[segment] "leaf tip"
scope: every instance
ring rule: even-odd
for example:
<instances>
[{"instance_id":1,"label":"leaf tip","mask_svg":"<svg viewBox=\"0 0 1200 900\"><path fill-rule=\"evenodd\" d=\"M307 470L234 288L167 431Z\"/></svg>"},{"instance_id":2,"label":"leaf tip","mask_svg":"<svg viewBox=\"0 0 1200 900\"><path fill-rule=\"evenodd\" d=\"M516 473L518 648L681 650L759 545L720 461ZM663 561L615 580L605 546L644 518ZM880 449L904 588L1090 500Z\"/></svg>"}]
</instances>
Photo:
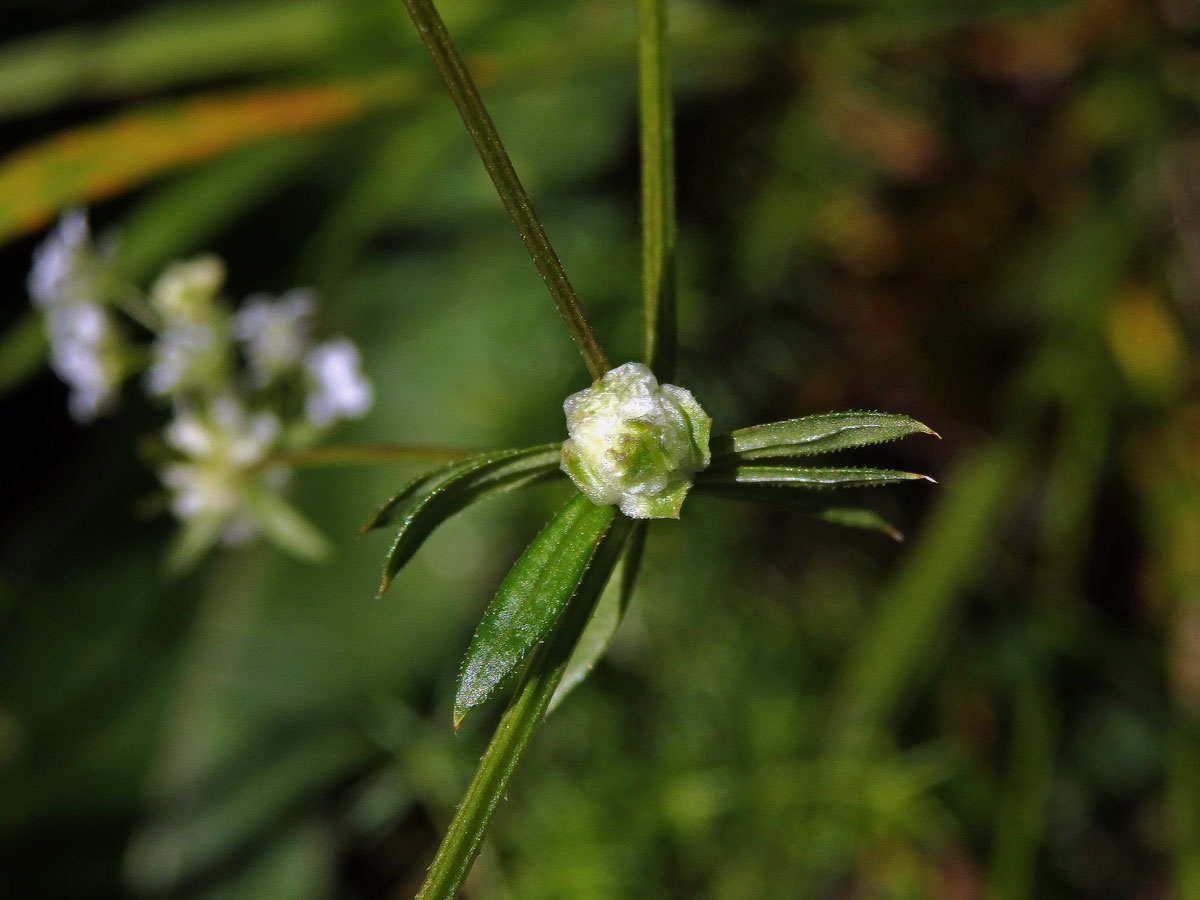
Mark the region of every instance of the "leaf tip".
<instances>
[{"instance_id":1,"label":"leaf tip","mask_svg":"<svg viewBox=\"0 0 1200 900\"><path fill-rule=\"evenodd\" d=\"M457 708L454 710L452 723L454 732L457 733L468 711L464 709Z\"/></svg>"},{"instance_id":2,"label":"leaf tip","mask_svg":"<svg viewBox=\"0 0 1200 900\"><path fill-rule=\"evenodd\" d=\"M930 476L921 474L916 476L921 479L922 479L934 484L938 484L938 482Z\"/></svg>"}]
</instances>

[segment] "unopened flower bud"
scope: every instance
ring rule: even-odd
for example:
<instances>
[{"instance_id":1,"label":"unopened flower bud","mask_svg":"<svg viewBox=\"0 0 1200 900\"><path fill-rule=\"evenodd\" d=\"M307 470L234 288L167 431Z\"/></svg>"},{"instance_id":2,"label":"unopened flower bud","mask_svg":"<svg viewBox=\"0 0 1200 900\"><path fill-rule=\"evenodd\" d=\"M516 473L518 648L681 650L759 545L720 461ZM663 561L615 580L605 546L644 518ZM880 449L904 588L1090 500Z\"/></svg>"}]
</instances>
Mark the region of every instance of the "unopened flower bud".
<instances>
[{"instance_id":1,"label":"unopened flower bud","mask_svg":"<svg viewBox=\"0 0 1200 900\"><path fill-rule=\"evenodd\" d=\"M209 320L215 314L217 297L225 280L225 267L220 259L211 255L203 255L190 260L178 261L170 264L159 277L150 292L150 304L168 324L184 321L192 322Z\"/></svg>"},{"instance_id":2,"label":"unopened flower bud","mask_svg":"<svg viewBox=\"0 0 1200 900\"><path fill-rule=\"evenodd\" d=\"M625 515L635 518L676 518L695 474L710 463L709 441L711 420L688 390L669 384L660 385L648 367L638 363L628 363L611 370L589 388L568 397L564 404L570 438L562 445L562 468L584 494L597 504L618 504Z\"/></svg>"}]
</instances>

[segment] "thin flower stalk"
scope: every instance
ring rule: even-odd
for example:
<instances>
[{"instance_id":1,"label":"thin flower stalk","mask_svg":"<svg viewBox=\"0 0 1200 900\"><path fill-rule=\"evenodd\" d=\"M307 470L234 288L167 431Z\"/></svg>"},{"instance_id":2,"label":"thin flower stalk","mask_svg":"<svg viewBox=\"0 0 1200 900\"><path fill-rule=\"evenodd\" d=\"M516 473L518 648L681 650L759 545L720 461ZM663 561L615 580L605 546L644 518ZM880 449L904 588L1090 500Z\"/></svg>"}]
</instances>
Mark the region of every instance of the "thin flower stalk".
<instances>
[{"instance_id":1,"label":"thin flower stalk","mask_svg":"<svg viewBox=\"0 0 1200 900\"><path fill-rule=\"evenodd\" d=\"M504 147L468 70L454 45L432 0L404 0L404 4L433 62L445 84L492 181L503 203L582 355L593 379L599 379L611 366L582 308L557 254L553 248Z\"/></svg>"},{"instance_id":2,"label":"thin flower stalk","mask_svg":"<svg viewBox=\"0 0 1200 900\"><path fill-rule=\"evenodd\" d=\"M641 168L643 331L644 360L662 381L673 379L676 359L675 259L676 253L676 226L673 127L673 108L667 46L667 14L665 0L638 0L639 111Z\"/></svg>"},{"instance_id":3,"label":"thin flower stalk","mask_svg":"<svg viewBox=\"0 0 1200 900\"><path fill-rule=\"evenodd\" d=\"M281 452L272 459L296 468L312 468L354 465L451 462L469 457L479 451L451 448L401 444L365 444L361 445L338 445L310 447Z\"/></svg>"}]
</instances>

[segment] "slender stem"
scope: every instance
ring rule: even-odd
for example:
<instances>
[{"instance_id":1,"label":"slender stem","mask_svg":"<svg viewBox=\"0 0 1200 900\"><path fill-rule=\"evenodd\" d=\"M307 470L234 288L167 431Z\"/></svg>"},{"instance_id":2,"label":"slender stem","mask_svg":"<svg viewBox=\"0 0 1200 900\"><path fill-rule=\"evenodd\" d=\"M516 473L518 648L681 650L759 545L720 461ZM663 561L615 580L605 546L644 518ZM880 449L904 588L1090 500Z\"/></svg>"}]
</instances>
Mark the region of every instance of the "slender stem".
<instances>
[{"instance_id":1,"label":"slender stem","mask_svg":"<svg viewBox=\"0 0 1200 900\"><path fill-rule=\"evenodd\" d=\"M666 0L638 0L639 30L639 97L641 164L644 358L661 379L673 378L676 352L675 271L676 236L675 189L672 101L667 53Z\"/></svg>"},{"instance_id":2,"label":"slender stem","mask_svg":"<svg viewBox=\"0 0 1200 900\"><path fill-rule=\"evenodd\" d=\"M457 108L498 193L583 356L592 377L596 380L609 369L608 360L584 314L574 290L533 208L532 203L516 172L470 75L456 49L432 0L402 0Z\"/></svg>"},{"instance_id":3,"label":"slender stem","mask_svg":"<svg viewBox=\"0 0 1200 900\"><path fill-rule=\"evenodd\" d=\"M448 462L465 458L479 451L395 444L374 445L349 445L307 448L281 452L271 458L271 462L282 462L297 467L317 467L368 464L383 464L403 462Z\"/></svg>"},{"instance_id":4,"label":"slender stem","mask_svg":"<svg viewBox=\"0 0 1200 900\"><path fill-rule=\"evenodd\" d=\"M618 514L576 593L550 637L535 650L515 697L503 715L432 863L416 900L452 900L456 897L480 849L485 831L501 799L505 796L511 776L538 726L543 722L549 704L566 668L576 644L590 617L632 529L633 521Z\"/></svg>"}]
</instances>

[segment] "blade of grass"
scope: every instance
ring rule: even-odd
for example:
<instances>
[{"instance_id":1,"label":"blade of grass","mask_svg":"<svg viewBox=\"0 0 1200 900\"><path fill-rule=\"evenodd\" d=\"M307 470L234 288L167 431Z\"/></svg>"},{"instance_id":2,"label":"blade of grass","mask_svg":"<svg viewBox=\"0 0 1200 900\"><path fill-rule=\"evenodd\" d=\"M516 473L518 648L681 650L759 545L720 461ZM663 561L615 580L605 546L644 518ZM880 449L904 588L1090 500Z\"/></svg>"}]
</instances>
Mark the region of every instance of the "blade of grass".
<instances>
[{"instance_id":1,"label":"blade of grass","mask_svg":"<svg viewBox=\"0 0 1200 900\"><path fill-rule=\"evenodd\" d=\"M676 358L675 260L676 243L673 109L667 49L667 14L665 0L638 0L639 109L641 161L643 329L644 359L662 381L673 378Z\"/></svg>"},{"instance_id":2,"label":"blade of grass","mask_svg":"<svg viewBox=\"0 0 1200 900\"><path fill-rule=\"evenodd\" d=\"M492 181L505 207L581 353L593 379L597 379L610 368L607 358L582 310L576 295L502 143L471 76L453 43L432 0L403 0L406 9L439 74L443 80Z\"/></svg>"},{"instance_id":3,"label":"blade of grass","mask_svg":"<svg viewBox=\"0 0 1200 900\"><path fill-rule=\"evenodd\" d=\"M633 521L618 515L592 561L577 592L548 638L534 652L513 701L503 715L431 865L416 900L451 900L456 897L479 851L486 828L501 798L505 796L511 776L538 726L542 722L551 699L567 667L575 646L590 617L631 531Z\"/></svg>"},{"instance_id":4,"label":"blade of grass","mask_svg":"<svg viewBox=\"0 0 1200 900\"><path fill-rule=\"evenodd\" d=\"M1200 729L1195 712L1176 707L1173 713L1167 736L1167 779L1166 794L1174 837L1172 854L1174 890L1171 896L1176 900L1184 900L1197 896L1200 889L1200 791Z\"/></svg>"},{"instance_id":5,"label":"blade of grass","mask_svg":"<svg viewBox=\"0 0 1200 900\"><path fill-rule=\"evenodd\" d=\"M896 713L899 700L922 669L932 661L930 646L938 646L937 637L964 591L985 575L996 550L994 538L1012 509L1010 498L1020 486L1025 454L1021 445L998 441L969 455L953 470L919 539L879 600L876 618L843 664L836 721L831 731L831 754L844 754L871 740L888 715Z\"/></svg>"},{"instance_id":6,"label":"blade of grass","mask_svg":"<svg viewBox=\"0 0 1200 900\"><path fill-rule=\"evenodd\" d=\"M0 97L0 118L54 107L71 100L120 97L135 93L144 94L183 83L278 70L328 57L341 47L350 17L345 5L335 0L259 0L250 2L216 2L152 7L103 27L69 28L12 43L0 50L0 83L6 86Z\"/></svg>"},{"instance_id":7,"label":"blade of grass","mask_svg":"<svg viewBox=\"0 0 1200 900\"><path fill-rule=\"evenodd\" d=\"M277 137L305 133L345 123L380 108L416 98L419 83L416 79L387 75L372 80L330 83L279 89L259 89L208 94L133 110L95 125L64 131L20 150L0 161L0 241L44 225L62 208L73 203L91 203L123 193L161 174L207 161L237 147Z\"/></svg>"},{"instance_id":8,"label":"blade of grass","mask_svg":"<svg viewBox=\"0 0 1200 900\"><path fill-rule=\"evenodd\" d=\"M135 205L119 224L119 261L123 274L134 283L147 282L168 260L204 249L221 229L301 175L330 143L330 135L321 133L306 136L290 135L235 149L209 163L171 178Z\"/></svg>"},{"instance_id":9,"label":"blade of grass","mask_svg":"<svg viewBox=\"0 0 1200 900\"><path fill-rule=\"evenodd\" d=\"M1036 863L1046 828L1046 815L1054 774L1055 745L1057 738L1057 716L1053 700L1041 672L1032 672L1023 676L1015 697L1013 731L1010 747L1009 768L994 819L992 856L989 879L992 896L998 900L1023 900L1037 895Z\"/></svg>"}]
</instances>

